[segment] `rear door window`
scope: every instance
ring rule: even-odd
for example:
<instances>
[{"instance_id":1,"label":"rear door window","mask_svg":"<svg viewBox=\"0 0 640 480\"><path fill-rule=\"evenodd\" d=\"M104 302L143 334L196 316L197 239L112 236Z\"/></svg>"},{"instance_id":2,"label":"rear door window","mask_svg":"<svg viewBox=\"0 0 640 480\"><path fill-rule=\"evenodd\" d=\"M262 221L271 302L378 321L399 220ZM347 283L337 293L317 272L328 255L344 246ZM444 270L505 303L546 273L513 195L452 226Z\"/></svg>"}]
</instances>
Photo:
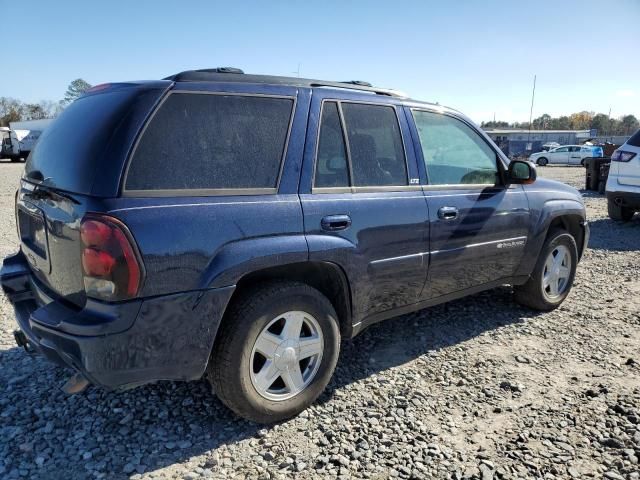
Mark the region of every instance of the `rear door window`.
<instances>
[{"instance_id":1,"label":"rear door window","mask_svg":"<svg viewBox=\"0 0 640 480\"><path fill-rule=\"evenodd\" d=\"M349 177L346 148L341 122L336 102L327 102L323 104L318 146L314 187L349 187Z\"/></svg>"},{"instance_id":2,"label":"rear door window","mask_svg":"<svg viewBox=\"0 0 640 480\"><path fill-rule=\"evenodd\" d=\"M341 103L347 134L353 177L353 186L400 186L407 185L407 167L400 129L395 109L390 106L350 103Z\"/></svg>"},{"instance_id":3,"label":"rear door window","mask_svg":"<svg viewBox=\"0 0 640 480\"><path fill-rule=\"evenodd\" d=\"M294 102L292 98L219 94L172 93L164 102L149 122L134 152L125 181L125 190L130 191L165 190L233 190L238 189L269 190L277 188L281 166L284 157Z\"/></svg>"},{"instance_id":4,"label":"rear door window","mask_svg":"<svg viewBox=\"0 0 640 480\"><path fill-rule=\"evenodd\" d=\"M496 154L482 137L462 121L447 115L424 111L414 110L413 115L421 144L429 185L448 185L471 184L494 185L499 181Z\"/></svg>"}]
</instances>

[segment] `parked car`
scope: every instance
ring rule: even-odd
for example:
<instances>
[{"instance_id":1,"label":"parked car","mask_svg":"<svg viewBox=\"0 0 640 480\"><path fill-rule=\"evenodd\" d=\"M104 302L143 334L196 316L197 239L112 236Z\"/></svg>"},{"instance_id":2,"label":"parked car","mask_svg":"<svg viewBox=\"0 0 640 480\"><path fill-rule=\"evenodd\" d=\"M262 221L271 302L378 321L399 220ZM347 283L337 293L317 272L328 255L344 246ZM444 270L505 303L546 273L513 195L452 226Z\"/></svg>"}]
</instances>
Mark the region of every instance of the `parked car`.
<instances>
[{"instance_id":1,"label":"parked car","mask_svg":"<svg viewBox=\"0 0 640 480\"><path fill-rule=\"evenodd\" d=\"M609 217L615 220L629 221L636 212L640 211L640 129L627 140L628 141L612 153L610 167L606 185L606 193L608 204L608 211Z\"/></svg>"},{"instance_id":2,"label":"parked car","mask_svg":"<svg viewBox=\"0 0 640 480\"><path fill-rule=\"evenodd\" d=\"M567 145L550 149L548 152L543 151L529 155L529 160L541 166L546 166L547 164L566 165L584 165L586 158L593 158L593 153L592 148L588 146L572 145Z\"/></svg>"},{"instance_id":3,"label":"parked car","mask_svg":"<svg viewBox=\"0 0 640 480\"><path fill-rule=\"evenodd\" d=\"M538 310L553 310L567 297L588 238L584 204L578 191L562 183L536 178L536 167L528 161L509 161L481 129L457 111L412 99L359 82L331 82L244 74L228 68L181 72L161 81L118 83L96 87L70 105L43 135L28 160L15 203L21 250L3 261L0 282L14 308L19 328L15 334L17 343L77 372L64 387L67 392L81 391L89 382L108 389L127 388L158 380L194 380L206 375L220 399L240 416L259 422L272 422L295 415L313 402L327 385L337 363L341 338L350 338L376 322L506 284L513 285L517 302Z\"/></svg>"}]
</instances>

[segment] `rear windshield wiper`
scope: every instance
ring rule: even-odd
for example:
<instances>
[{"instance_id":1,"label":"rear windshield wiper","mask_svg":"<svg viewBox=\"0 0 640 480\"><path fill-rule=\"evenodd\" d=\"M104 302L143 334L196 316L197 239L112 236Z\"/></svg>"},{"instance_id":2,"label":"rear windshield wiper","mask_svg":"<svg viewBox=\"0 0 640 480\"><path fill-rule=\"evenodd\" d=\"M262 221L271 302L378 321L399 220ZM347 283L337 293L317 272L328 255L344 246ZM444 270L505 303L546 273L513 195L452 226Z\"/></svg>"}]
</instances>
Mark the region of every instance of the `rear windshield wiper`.
<instances>
[{"instance_id":1,"label":"rear windshield wiper","mask_svg":"<svg viewBox=\"0 0 640 480\"><path fill-rule=\"evenodd\" d=\"M31 195L40 197L41 198L45 196L55 195L67 199L76 205L81 203L70 195L55 188L55 184L51 181L53 177L44 177L41 171L37 170L33 170L27 174L25 179L31 182L34 182L34 187ZM41 188L46 187L48 188Z\"/></svg>"}]
</instances>

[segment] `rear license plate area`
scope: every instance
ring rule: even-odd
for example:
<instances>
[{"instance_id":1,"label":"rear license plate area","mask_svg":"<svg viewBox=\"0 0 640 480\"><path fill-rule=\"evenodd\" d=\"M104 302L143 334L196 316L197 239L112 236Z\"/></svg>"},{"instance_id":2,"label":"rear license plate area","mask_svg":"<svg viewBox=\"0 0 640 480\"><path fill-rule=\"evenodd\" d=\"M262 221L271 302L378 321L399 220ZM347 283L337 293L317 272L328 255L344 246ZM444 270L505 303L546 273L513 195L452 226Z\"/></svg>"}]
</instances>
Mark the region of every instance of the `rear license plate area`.
<instances>
[{"instance_id":1,"label":"rear license plate area","mask_svg":"<svg viewBox=\"0 0 640 480\"><path fill-rule=\"evenodd\" d=\"M21 241L29 250L43 259L47 259L47 240L44 219L38 210L33 211L20 208L18 210L18 223Z\"/></svg>"}]
</instances>

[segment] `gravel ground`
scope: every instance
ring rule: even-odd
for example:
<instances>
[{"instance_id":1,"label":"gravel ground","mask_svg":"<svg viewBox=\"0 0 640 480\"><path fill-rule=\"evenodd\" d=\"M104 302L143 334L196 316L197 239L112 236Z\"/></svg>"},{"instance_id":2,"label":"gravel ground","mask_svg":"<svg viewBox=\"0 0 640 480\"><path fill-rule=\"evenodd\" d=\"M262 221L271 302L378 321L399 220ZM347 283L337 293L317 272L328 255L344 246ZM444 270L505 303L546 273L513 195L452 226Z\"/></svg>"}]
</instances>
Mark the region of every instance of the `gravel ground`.
<instances>
[{"instance_id":1,"label":"gravel ground","mask_svg":"<svg viewBox=\"0 0 640 480\"><path fill-rule=\"evenodd\" d=\"M265 429L232 416L209 391L204 382L182 383L165 382L122 393L106 393L92 387L82 394L69 397L59 391L68 373L13 346L13 313L6 299L0 296L0 478L72 479L77 478L319 478L331 476L362 478L584 478L639 479L640 447L640 214L629 224L614 223L606 217L606 202L600 194L584 193L593 235L568 300L555 312L540 314L515 305L506 287L378 324L345 345L331 386L314 406L295 419ZM22 166L1 162L0 167L0 257L17 247L13 211L13 194ZM539 173L582 188L584 171L580 168L545 167Z\"/></svg>"}]
</instances>

